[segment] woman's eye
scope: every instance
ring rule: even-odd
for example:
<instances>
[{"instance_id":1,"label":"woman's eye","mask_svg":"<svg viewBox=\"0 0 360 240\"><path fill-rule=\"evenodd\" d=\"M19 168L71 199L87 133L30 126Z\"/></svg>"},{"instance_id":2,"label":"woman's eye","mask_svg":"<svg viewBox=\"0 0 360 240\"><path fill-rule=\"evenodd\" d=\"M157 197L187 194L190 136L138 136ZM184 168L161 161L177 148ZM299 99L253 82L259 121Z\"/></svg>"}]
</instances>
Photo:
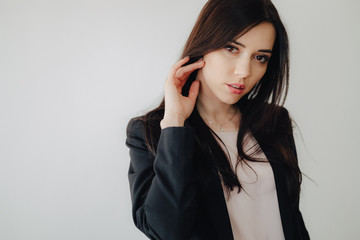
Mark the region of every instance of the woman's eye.
<instances>
[{"instance_id":1,"label":"woman's eye","mask_svg":"<svg viewBox=\"0 0 360 240\"><path fill-rule=\"evenodd\" d=\"M259 55L255 57L257 61L259 61L261 63L265 63L269 61L269 57L265 55Z\"/></svg>"},{"instance_id":2,"label":"woman's eye","mask_svg":"<svg viewBox=\"0 0 360 240\"><path fill-rule=\"evenodd\" d=\"M236 47L229 45L224 48L229 52L234 53L238 51L238 49Z\"/></svg>"}]
</instances>

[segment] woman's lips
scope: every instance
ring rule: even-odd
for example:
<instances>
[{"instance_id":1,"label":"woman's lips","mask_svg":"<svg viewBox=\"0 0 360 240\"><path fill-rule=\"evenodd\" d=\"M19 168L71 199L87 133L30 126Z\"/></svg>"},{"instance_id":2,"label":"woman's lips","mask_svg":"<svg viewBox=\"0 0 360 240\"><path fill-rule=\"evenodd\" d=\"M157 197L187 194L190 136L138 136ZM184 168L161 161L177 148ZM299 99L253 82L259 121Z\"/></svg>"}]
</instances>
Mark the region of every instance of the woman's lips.
<instances>
[{"instance_id":1,"label":"woman's lips","mask_svg":"<svg viewBox=\"0 0 360 240\"><path fill-rule=\"evenodd\" d=\"M241 84L227 84L228 87L231 92L235 94L241 94L245 88L245 85Z\"/></svg>"}]
</instances>

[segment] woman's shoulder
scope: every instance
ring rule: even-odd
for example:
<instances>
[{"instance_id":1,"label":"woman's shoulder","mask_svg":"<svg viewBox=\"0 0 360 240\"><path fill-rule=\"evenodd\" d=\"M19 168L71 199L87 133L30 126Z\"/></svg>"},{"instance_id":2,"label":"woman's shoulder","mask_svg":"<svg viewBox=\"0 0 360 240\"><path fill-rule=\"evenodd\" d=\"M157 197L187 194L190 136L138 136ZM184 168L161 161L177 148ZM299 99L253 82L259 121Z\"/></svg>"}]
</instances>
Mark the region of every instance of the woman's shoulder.
<instances>
[{"instance_id":1,"label":"woman's shoulder","mask_svg":"<svg viewBox=\"0 0 360 240\"><path fill-rule=\"evenodd\" d=\"M133 117L135 118L131 118L128 123L127 126L126 130L127 136L134 135L142 135L142 134L144 131L145 126L143 121L141 117Z\"/></svg>"},{"instance_id":2,"label":"woman's shoulder","mask_svg":"<svg viewBox=\"0 0 360 240\"><path fill-rule=\"evenodd\" d=\"M140 148L138 147L146 148L145 135L145 126L143 122L140 117L136 117L129 120L126 130L126 145L129 147L133 147Z\"/></svg>"},{"instance_id":3,"label":"woman's shoulder","mask_svg":"<svg viewBox=\"0 0 360 240\"><path fill-rule=\"evenodd\" d=\"M277 105L268 103L264 103L266 104L263 104L263 108L267 109L266 110L270 109L274 109L277 113L285 116L289 113L288 112L287 108L282 105Z\"/></svg>"},{"instance_id":4,"label":"woman's shoulder","mask_svg":"<svg viewBox=\"0 0 360 240\"><path fill-rule=\"evenodd\" d=\"M163 117L163 111L152 111L147 114L135 117L130 119L127 126L126 132L127 136L127 140L126 142L128 146L135 145L141 144L143 148L147 148L149 151L154 152L158 141L159 140L161 128L160 127L160 122Z\"/></svg>"},{"instance_id":5,"label":"woman's shoulder","mask_svg":"<svg viewBox=\"0 0 360 240\"><path fill-rule=\"evenodd\" d=\"M273 112L276 117L278 117L283 120L287 118L289 118L289 112L286 107L285 107L281 105L275 105L268 103L262 104L263 112L269 112L269 111Z\"/></svg>"},{"instance_id":6,"label":"woman's shoulder","mask_svg":"<svg viewBox=\"0 0 360 240\"><path fill-rule=\"evenodd\" d=\"M287 134L292 133L292 120L289 113L288 109L286 107L279 105L273 105L266 103L268 104L264 104L263 108L264 108L262 112L267 113L271 115L271 118L269 115L268 118L269 122L267 124L270 128L275 130L274 134Z\"/></svg>"},{"instance_id":7,"label":"woman's shoulder","mask_svg":"<svg viewBox=\"0 0 360 240\"><path fill-rule=\"evenodd\" d=\"M147 113L143 115L137 116L130 119L127 126L127 133L132 132L144 132L147 127L154 128L159 128L160 126L160 122L163 117L164 111L160 110L158 111L152 111Z\"/></svg>"},{"instance_id":8,"label":"woman's shoulder","mask_svg":"<svg viewBox=\"0 0 360 240\"><path fill-rule=\"evenodd\" d=\"M289 111L283 106L277 106L278 110L277 109L278 114L276 124L276 132L281 133L283 133L287 135L292 133L293 126L292 125L292 120L290 116Z\"/></svg>"}]
</instances>

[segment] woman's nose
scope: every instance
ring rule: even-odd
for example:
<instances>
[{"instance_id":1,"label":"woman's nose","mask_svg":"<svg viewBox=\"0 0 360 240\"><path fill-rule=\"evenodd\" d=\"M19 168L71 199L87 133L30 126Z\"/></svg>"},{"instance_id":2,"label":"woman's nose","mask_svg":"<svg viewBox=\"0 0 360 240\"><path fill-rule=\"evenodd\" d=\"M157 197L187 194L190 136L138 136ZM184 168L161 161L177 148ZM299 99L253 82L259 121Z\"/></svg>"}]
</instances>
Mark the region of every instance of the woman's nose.
<instances>
[{"instance_id":1,"label":"woman's nose","mask_svg":"<svg viewBox=\"0 0 360 240\"><path fill-rule=\"evenodd\" d=\"M247 78L251 73L251 59L247 59L244 57L240 59L236 62L234 73L237 76L241 78Z\"/></svg>"}]
</instances>

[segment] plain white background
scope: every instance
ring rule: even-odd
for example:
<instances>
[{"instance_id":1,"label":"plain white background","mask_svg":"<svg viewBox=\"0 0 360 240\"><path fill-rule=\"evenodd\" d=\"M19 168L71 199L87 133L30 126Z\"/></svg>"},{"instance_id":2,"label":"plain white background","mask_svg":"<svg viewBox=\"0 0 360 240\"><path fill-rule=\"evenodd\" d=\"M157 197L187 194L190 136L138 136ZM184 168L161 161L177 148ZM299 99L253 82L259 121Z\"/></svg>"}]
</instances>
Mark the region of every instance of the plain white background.
<instances>
[{"instance_id":1,"label":"plain white background","mask_svg":"<svg viewBox=\"0 0 360 240\"><path fill-rule=\"evenodd\" d=\"M119 1L113 0L0 0L0 240L74 240L147 239L133 226L127 174L129 162L128 150L125 145L125 129L129 119L157 105L161 99L163 84L169 68L179 57L184 43L205 0L184 0L180 1L158 0ZM274 0L288 30L291 46L291 84L286 106L299 127L295 133L302 171L314 180L304 178L301 207L307 227L314 240L360 239L359 155L358 150L360 130L359 97L360 84L359 73L360 59L359 0L336 0Z\"/></svg>"}]
</instances>

